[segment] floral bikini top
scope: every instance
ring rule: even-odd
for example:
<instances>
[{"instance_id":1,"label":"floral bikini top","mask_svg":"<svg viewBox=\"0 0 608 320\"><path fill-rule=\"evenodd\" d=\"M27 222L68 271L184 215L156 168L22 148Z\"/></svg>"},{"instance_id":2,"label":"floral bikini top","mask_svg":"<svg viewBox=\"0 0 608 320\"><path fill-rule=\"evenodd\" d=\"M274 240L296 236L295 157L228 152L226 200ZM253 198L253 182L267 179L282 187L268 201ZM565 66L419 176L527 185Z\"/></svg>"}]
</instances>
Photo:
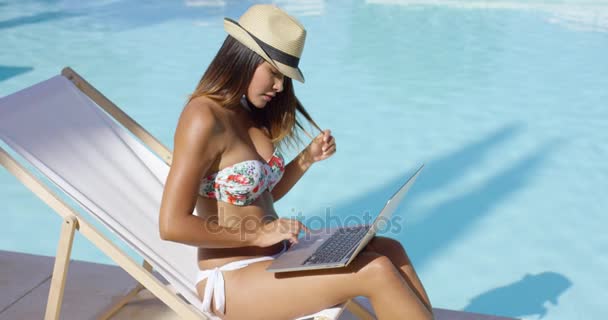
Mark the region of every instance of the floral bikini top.
<instances>
[{"instance_id":1,"label":"floral bikini top","mask_svg":"<svg viewBox=\"0 0 608 320\"><path fill-rule=\"evenodd\" d=\"M268 163L258 160L246 160L227 167L202 179L199 189L200 195L210 198L215 199L239 206L245 206L254 202L263 192L267 190L271 191L281 178L284 172L284 157L276 149Z\"/></svg>"}]
</instances>

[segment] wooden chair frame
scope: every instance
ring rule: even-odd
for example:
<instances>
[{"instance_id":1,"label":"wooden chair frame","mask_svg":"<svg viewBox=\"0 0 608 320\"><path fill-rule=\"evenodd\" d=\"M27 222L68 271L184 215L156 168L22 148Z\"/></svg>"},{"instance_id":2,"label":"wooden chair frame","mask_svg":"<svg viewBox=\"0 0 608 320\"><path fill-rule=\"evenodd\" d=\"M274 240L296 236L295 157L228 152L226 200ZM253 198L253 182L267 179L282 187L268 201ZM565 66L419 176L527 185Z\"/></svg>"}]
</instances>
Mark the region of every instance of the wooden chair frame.
<instances>
[{"instance_id":1,"label":"wooden chair frame","mask_svg":"<svg viewBox=\"0 0 608 320\"><path fill-rule=\"evenodd\" d=\"M89 223L75 210L64 201L44 183L30 172L0 146L0 163L30 190L63 218L62 225L44 319L49 320L55 320L59 319L75 231L77 230L136 280L138 284L101 314L97 319L109 319L140 292L144 288L148 290L175 312L183 319L206 319L207 317L179 296L171 287L164 284L152 273L152 267L145 259L142 264L135 261L105 236L94 226ZM134 120L68 66L62 70L61 74L71 82L106 112L138 138L170 166L172 160L172 155L171 151ZM375 319L366 309L353 300L349 300L342 306L362 320Z\"/></svg>"}]
</instances>

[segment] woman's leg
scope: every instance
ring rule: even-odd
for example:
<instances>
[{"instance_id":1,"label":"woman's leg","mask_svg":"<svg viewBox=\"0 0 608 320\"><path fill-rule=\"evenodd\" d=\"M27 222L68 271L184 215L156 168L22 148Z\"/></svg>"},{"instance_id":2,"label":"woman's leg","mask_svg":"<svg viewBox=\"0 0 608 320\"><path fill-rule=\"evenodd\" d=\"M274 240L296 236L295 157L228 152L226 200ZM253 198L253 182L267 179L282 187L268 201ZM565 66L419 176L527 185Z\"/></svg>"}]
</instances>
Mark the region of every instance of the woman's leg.
<instances>
[{"instance_id":1,"label":"woman's leg","mask_svg":"<svg viewBox=\"0 0 608 320\"><path fill-rule=\"evenodd\" d=\"M385 237L376 236L372 240L366 247L365 252L374 252L388 257L398 270L408 284L413 290L418 297L425 305L430 312L432 312L432 307L430 301L426 292L405 250L399 241Z\"/></svg>"},{"instance_id":2,"label":"woman's leg","mask_svg":"<svg viewBox=\"0 0 608 320\"><path fill-rule=\"evenodd\" d=\"M271 262L267 261L256 263L239 270L224 272L226 295L226 319L290 319L317 312L357 296L365 296L369 298L379 319L432 319L432 316L387 257L371 252L361 252L351 264L345 268L275 274L265 270ZM198 285L204 287L204 281Z\"/></svg>"}]
</instances>

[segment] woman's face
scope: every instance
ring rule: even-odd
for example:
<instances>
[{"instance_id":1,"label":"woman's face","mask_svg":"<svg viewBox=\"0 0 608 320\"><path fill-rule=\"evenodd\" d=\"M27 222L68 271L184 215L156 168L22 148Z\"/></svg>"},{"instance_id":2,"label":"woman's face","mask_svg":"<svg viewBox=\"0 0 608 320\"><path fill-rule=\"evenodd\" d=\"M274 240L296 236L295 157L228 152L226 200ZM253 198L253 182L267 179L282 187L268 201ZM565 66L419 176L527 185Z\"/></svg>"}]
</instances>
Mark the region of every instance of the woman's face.
<instances>
[{"instance_id":1,"label":"woman's face","mask_svg":"<svg viewBox=\"0 0 608 320\"><path fill-rule=\"evenodd\" d=\"M247 90L247 98L256 108L262 108L280 92L283 91L283 85L284 77L276 68L266 61L265 61L257 67Z\"/></svg>"}]
</instances>

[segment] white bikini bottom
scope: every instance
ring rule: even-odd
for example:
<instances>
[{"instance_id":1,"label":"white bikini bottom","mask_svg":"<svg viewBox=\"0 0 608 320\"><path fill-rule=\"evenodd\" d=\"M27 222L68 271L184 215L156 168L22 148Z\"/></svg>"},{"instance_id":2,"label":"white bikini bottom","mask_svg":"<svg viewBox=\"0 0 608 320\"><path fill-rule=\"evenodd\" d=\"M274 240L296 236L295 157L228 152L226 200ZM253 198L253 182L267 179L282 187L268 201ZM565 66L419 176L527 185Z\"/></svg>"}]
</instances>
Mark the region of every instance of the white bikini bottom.
<instances>
[{"instance_id":1,"label":"white bikini bottom","mask_svg":"<svg viewBox=\"0 0 608 320\"><path fill-rule=\"evenodd\" d=\"M225 313L225 284L222 272L236 270L243 268L251 264L274 259L286 251L287 247L284 241L284 245L282 251L272 256L265 256L249 259L235 261L213 269L201 270L197 273L196 284L203 280L207 279L207 282L205 286L204 295L202 303L203 311L213 320L222 319L213 314L211 308L212 298L214 303L215 308L222 317Z\"/></svg>"}]
</instances>

